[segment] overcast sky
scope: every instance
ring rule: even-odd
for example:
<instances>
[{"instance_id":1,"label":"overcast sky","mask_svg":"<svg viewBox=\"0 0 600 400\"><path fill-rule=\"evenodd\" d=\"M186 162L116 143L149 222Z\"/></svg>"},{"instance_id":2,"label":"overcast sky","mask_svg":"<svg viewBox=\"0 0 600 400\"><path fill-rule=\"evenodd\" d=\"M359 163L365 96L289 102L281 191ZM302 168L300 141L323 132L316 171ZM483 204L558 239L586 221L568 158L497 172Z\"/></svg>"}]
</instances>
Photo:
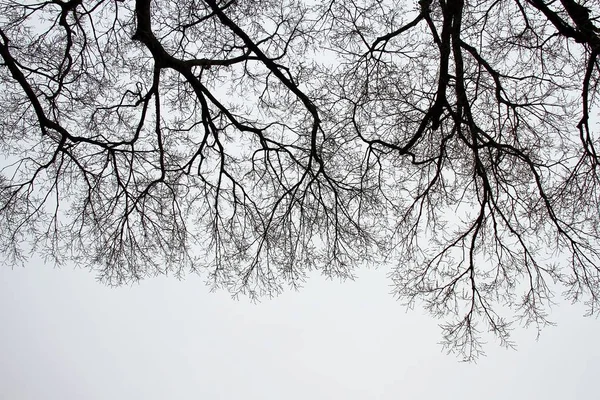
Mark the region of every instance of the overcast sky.
<instances>
[{"instance_id":1,"label":"overcast sky","mask_svg":"<svg viewBox=\"0 0 600 400\"><path fill-rule=\"evenodd\" d=\"M181 281L171 277L149 279L131 286L110 288L98 283L93 273L72 267L57 269L33 259L23 268L0 265L0 400L146 400L161 399L253 400L362 399L561 400L597 398L600 372L600 320L581 316L586 312L582 305L560 304L550 316L559 325L545 329L537 342L535 330L517 329L512 335L518 346L517 351L500 348L493 340L484 348L488 355L469 365L441 350L439 322L418 309L408 312L391 294L385 268L360 271L355 282L329 281L315 273L300 292L287 291L280 296L254 304L243 298L234 301L225 291L210 293L201 277L193 275Z\"/></svg>"},{"instance_id":2,"label":"overcast sky","mask_svg":"<svg viewBox=\"0 0 600 400\"><path fill-rule=\"evenodd\" d=\"M234 301L224 292L210 293L200 277L192 276L181 282L174 278L151 279L132 286L111 289L96 282L92 273L79 269L56 269L33 260L24 268L0 267L0 399L32 400L53 399L395 399L589 399L597 396L597 378L600 374L600 321L582 317L584 308L567 304L553 310L553 318L560 325L546 329L537 343L533 330L519 330L513 334L519 345L518 351L500 349L495 342L486 346L487 355L476 364L465 364L441 351L439 323L419 310L408 312L390 295L385 270L364 270L355 282L339 283L314 275L304 289L253 305L244 299Z\"/></svg>"}]
</instances>

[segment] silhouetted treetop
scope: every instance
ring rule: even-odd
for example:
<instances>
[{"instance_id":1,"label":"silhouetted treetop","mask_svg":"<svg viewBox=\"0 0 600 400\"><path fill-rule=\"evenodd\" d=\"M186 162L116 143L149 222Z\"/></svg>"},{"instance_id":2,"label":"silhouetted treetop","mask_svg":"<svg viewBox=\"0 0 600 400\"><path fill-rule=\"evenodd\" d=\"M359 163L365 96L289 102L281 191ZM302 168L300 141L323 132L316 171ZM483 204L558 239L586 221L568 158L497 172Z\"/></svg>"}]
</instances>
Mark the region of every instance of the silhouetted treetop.
<instances>
[{"instance_id":1,"label":"silhouetted treetop","mask_svg":"<svg viewBox=\"0 0 600 400\"><path fill-rule=\"evenodd\" d=\"M600 305L600 179L597 154L600 63L600 3L582 0L258 1L243 0L161 1L140 0L0 1L0 149L6 157L0 173L0 251L10 265L22 261L33 250L55 263L75 262L96 272L102 282L116 285L160 274L201 273L213 287L251 296L274 295L287 286L300 287L311 270L340 279L353 277L358 266L379 265L389 271L394 293L404 304L421 306L443 321L444 346L469 360L482 353L480 331L490 331L506 346L511 346L509 334L513 321L544 327L555 294L586 303L595 316Z\"/></svg>"}]
</instances>

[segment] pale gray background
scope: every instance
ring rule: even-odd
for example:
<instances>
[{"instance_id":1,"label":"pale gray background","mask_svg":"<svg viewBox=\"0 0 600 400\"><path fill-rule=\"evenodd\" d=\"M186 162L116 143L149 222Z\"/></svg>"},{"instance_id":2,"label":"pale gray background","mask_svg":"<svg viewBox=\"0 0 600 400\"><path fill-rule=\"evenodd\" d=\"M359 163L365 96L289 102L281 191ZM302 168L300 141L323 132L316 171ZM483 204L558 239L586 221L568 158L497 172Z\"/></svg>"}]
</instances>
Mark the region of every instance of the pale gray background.
<instances>
[{"instance_id":1,"label":"pale gray background","mask_svg":"<svg viewBox=\"0 0 600 400\"><path fill-rule=\"evenodd\" d=\"M560 304L550 316L559 326L547 328L537 342L535 330L517 329L513 335L519 350L504 350L492 341L485 348L488 355L475 364L466 364L441 350L438 322L419 309L409 312L391 296L385 268L360 271L358 281L341 283L313 275L301 292L288 291L274 299L254 304L243 298L236 302L225 292L210 293L201 276L188 276L183 282L171 277L146 280L132 286L110 288L96 283L93 273L71 267L56 269L33 258L24 268L0 265L0 400L59 400L245 399L301 400L316 399L387 399L536 400L597 399L600 370L600 320L581 317L586 310L580 305Z\"/></svg>"},{"instance_id":2,"label":"pale gray background","mask_svg":"<svg viewBox=\"0 0 600 400\"><path fill-rule=\"evenodd\" d=\"M0 267L0 400L87 399L457 399L597 399L597 384L600 373L600 320L583 318L584 308L567 304L555 308L552 317L560 325L546 329L537 343L534 330L517 330L514 335L519 347L517 351L505 350L490 342L486 348L488 355L476 364L465 364L441 351L438 323L418 309L409 313L391 296L385 269L360 271L358 281L342 283L329 281L315 274L300 292L288 291L277 298L252 305L245 299L234 301L224 292L210 293L200 277L190 276L183 282L173 278L150 279L129 287L111 288L100 285L88 271L70 268L56 269L33 259L25 268Z\"/></svg>"}]
</instances>

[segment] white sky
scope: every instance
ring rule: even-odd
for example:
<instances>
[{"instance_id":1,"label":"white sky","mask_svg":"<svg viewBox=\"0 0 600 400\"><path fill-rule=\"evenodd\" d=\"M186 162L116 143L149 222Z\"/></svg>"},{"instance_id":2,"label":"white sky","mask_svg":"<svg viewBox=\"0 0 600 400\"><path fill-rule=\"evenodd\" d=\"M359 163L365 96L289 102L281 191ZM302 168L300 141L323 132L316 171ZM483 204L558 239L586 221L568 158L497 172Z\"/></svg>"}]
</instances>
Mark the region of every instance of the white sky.
<instances>
[{"instance_id":1,"label":"white sky","mask_svg":"<svg viewBox=\"0 0 600 400\"><path fill-rule=\"evenodd\" d=\"M130 287L110 288L97 283L93 274L85 270L68 268L57 269L33 259L24 269L0 265L0 400L191 399L297 400L316 399L444 399L479 400L536 399L553 400L597 398L600 363L600 320L583 317L584 306L564 304L554 309L551 317L559 326L546 328L537 342L535 330L516 329L513 336L518 346L518 351L502 349L493 341L486 346L487 355L476 364L466 364L441 350L438 322L419 309L409 312L391 296L385 269L360 271L356 282L327 281L316 273L299 292L287 291L277 298L252 305L245 298L235 301L225 292L210 293L200 277L148 279Z\"/></svg>"},{"instance_id":2,"label":"white sky","mask_svg":"<svg viewBox=\"0 0 600 400\"><path fill-rule=\"evenodd\" d=\"M108 288L96 282L92 273L78 269L56 269L33 260L24 268L0 267L0 399L14 400L125 399L438 399L591 399L597 395L596 379L600 374L600 321L582 317L583 307L566 305L554 309L552 317L560 325L546 329L537 343L534 330L518 330L514 336L520 348L516 351L502 349L490 342L486 348L488 355L475 364L465 364L441 351L438 323L419 309L408 313L391 297L384 270L363 270L356 282L339 283L314 275L301 292L287 292L275 299L251 305L246 299L232 300L226 292L210 293L200 277L190 276L182 282L174 278L150 279L130 287Z\"/></svg>"}]
</instances>

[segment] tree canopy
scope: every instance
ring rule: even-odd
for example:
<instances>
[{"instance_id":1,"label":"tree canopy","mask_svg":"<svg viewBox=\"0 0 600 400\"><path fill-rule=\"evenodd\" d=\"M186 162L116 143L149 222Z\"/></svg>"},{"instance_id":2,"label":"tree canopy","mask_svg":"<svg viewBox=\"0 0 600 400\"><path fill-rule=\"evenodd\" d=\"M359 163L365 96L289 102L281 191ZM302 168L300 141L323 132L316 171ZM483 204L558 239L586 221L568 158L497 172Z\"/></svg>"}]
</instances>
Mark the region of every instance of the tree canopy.
<instances>
[{"instance_id":1,"label":"tree canopy","mask_svg":"<svg viewBox=\"0 0 600 400\"><path fill-rule=\"evenodd\" d=\"M120 284L159 274L201 273L215 287L251 296L274 295L286 287L299 287L312 270L337 278L353 278L356 268L374 264L389 271L394 293L404 304L421 306L443 321L444 346L470 360L482 352L480 332L489 331L509 347L511 323L519 322L540 328L549 323L547 311L556 294L588 304L590 314L597 315L600 304L600 185L597 124L600 69L600 3L589 0L325 0L321 1L169 0L0 0L0 147L6 158L0 176L0 250L9 264L18 263L34 250L55 263L73 262L91 268L106 284Z\"/></svg>"}]
</instances>

